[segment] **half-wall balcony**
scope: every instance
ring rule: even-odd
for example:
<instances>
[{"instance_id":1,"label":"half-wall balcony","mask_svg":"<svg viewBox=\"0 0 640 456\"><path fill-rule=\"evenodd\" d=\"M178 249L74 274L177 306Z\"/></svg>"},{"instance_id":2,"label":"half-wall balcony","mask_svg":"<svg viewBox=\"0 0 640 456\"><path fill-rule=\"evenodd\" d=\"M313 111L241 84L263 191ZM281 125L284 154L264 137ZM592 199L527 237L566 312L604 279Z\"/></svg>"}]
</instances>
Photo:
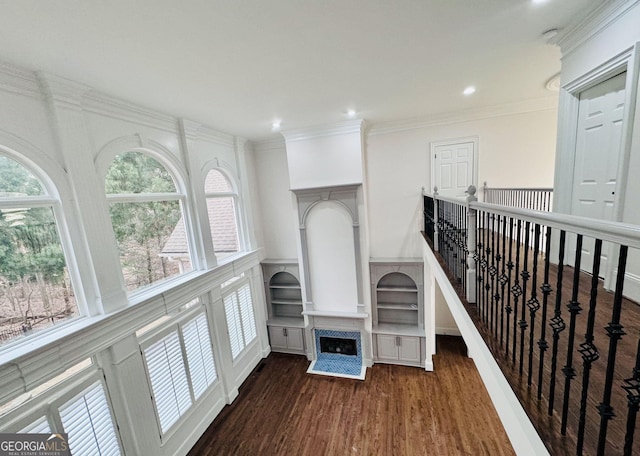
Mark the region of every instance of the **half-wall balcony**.
<instances>
[{"instance_id":1,"label":"half-wall balcony","mask_svg":"<svg viewBox=\"0 0 640 456\"><path fill-rule=\"evenodd\" d=\"M527 443L551 454L620 455L640 454L640 435L636 419L640 404L640 260L640 226L548 212L552 197L543 197L541 189L534 189L515 200L502 199L500 204L477 202L475 187L469 187L467 199L455 199L424 193L425 267L430 269L443 294L496 406L512 442L521 434L531 441ZM527 209L517 201L544 201L543 206ZM533 454L542 454L532 447Z\"/></svg>"}]
</instances>

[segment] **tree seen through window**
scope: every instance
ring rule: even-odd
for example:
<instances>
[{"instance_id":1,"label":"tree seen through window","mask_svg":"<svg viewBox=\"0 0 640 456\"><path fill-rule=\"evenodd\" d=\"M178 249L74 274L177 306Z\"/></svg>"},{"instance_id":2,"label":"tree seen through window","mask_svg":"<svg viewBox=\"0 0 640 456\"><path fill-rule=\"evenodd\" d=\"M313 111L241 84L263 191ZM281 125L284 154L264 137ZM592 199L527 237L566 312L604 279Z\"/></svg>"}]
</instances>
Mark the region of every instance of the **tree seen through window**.
<instances>
[{"instance_id":1,"label":"tree seen through window","mask_svg":"<svg viewBox=\"0 0 640 456\"><path fill-rule=\"evenodd\" d=\"M53 211L54 199L46 193L42 184L26 167L0 154L0 343L6 342L78 315L78 311Z\"/></svg>"},{"instance_id":2,"label":"tree seen through window","mask_svg":"<svg viewBox=\"0 0 640 456\"><path fill-rule=\"evenodd\" d=\"M188 246L182 215L181 203L184 197L176 191L176 187L172 177L165 167L153 158L139 152L126 152L115 157L109 168L105 181L105 188L110 205L109 207L112 224L119 248L122 269L128 290L134 290L164 279L192 270L188 247L184 256L177 259L166 253L165 246L173 231L179 230L183 233L185 246Z\"/></svg>"}]
</instances>

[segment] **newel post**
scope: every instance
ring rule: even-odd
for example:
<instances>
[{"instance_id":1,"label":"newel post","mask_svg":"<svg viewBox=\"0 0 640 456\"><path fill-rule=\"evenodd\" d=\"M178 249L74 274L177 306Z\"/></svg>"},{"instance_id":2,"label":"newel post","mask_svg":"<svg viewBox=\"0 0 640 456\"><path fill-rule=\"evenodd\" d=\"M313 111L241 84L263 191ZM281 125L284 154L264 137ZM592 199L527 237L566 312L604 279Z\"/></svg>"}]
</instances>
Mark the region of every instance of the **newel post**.
<instances>
[{"instance_id":1,"label":"newel post","mask_svg":"<svg viewBox=\"0 0 640 456\"><path fill-rule=\"evenodd\" d=\"M439 246L438 237L439 239L438 228L438 189L435 185L433 189L434 209L434 228L433 247L435 252L439 252Z\"/></svg>"},{"instance_id":2,"label":"newel post","mask_svg":"<svg viewBox=\"0 0 640 456\"><path fill-rule=\"evenodd\" d=\"M470 203L477 201L476 192L476 186L470 185L467 191L468 222L467 227L467 248L468 252L467 259L467 263L466 298L469 303L476 303L476 265L474 257L476 252L477 215L476 209L472 208Z\"/></svg>"}]
</instances>

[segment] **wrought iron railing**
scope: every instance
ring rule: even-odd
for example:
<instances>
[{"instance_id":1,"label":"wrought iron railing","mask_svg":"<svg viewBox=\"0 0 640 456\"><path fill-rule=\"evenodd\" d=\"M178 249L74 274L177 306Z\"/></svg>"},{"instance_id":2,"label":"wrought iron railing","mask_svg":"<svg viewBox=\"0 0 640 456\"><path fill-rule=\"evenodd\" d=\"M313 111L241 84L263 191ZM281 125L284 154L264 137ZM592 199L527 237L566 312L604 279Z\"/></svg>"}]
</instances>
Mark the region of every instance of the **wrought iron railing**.
<instances>
[{"instance_id":1,"label":"wrought iron railing","mask_svg":"<svg viewBox=\"0 0 640 456\"><path fill-rule=\"evenodd\" d=\"M629 255L640 257L640 227L636 226L477 202L474 188L470 187L468 200L453 200L435 195L425 195L425 202L433 206L431 224L434 228L430 237L434 250L438 251L461 295L475 312L476 322L507 377L523 403L539 411L543 408L549 421L538 419L539 433L547 440L553 431L549 423L557 422L558 441L572 444L574 454L640 454L640 445L634 437L637 426L636 419L640 404L640 307L624 295L624 285L638 276L626 274ZM604 289L601 277L610 274L615 277L612 293Z\"/></svg>"},{"instance_id":2,"label":"wrought iron railing","mask_svg":"<svg viewBox=\"0 0 640 456\"><path fill-rule=\"evenodd\" d=\"M510 188L506 187L500 188L487 187L487 182L484 182L483 191L483 201L487 203L533 210L540 211L551 211L553 200L553 188Z\"/></svg>"}]
</instances>

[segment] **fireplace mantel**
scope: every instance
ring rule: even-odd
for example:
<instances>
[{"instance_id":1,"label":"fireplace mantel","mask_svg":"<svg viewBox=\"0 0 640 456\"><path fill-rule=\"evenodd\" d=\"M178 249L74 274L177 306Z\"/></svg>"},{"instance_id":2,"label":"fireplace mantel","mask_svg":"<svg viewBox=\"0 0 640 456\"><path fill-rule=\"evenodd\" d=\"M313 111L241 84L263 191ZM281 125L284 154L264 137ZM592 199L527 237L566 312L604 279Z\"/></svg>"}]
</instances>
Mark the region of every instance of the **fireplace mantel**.
<instances>
[{"instance_id":1,"label":"fireplace mantel","mask_svg":"<svg viewBox=\"0 0 640 456\"><path fill-rule=\"evenodd\" d=\"M351 319L362 320L366 319L369 315L368 313L358 312L343 312L339 311L319 310L307 310L302 312L303 315L311 316L316 317L323 317L336 318Z\"/></svg>"}]
</instances>

